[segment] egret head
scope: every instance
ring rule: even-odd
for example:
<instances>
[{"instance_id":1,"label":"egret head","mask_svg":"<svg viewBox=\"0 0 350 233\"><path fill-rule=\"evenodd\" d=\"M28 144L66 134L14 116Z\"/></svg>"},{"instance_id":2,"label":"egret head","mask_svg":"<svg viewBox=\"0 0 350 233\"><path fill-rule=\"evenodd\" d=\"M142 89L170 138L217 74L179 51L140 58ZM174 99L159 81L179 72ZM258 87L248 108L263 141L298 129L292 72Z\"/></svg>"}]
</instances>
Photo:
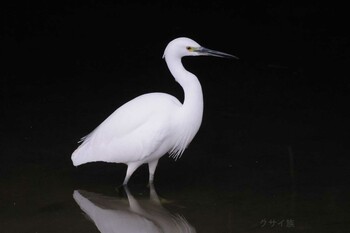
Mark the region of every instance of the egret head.
<instances>
[{"instance_id":1,"label":"egret head","mask_svg":"<svg viewBox=\"0 0 350 233\"><path fill-rule=\"evenodd\" d=\"M180 37L173 40L168 44L164 52L163 58L164 58L168 56L175 56L180 58L186 56L214 56L219 57L234 58L238 59L237 57L230 54L225 53L209 49L201 46L196 42L193 40L189 38L184 37Z\"/></svg>"}]
</instances>

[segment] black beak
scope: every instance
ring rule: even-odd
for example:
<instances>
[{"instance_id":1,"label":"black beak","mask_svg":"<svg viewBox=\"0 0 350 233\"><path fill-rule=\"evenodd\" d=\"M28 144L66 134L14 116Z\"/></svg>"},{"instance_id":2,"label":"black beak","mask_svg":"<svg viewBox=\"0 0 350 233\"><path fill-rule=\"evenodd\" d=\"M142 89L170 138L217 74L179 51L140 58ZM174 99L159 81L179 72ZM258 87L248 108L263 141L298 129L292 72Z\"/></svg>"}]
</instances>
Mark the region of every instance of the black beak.
<instances>
[{"instance_id":1,"label":"black beak","mask_svg":"<svg viewBox=\"0 0 350 233\"><path fill-rule=\"evenodd\" d=\"M195 48L195 53L196 52L200 55L214 56L217 57L228 58L232 58L239 59L239 58L233 55L226 53L205 48L206 47L200 47L196 49Z\"/></svg>"}]
</instances>

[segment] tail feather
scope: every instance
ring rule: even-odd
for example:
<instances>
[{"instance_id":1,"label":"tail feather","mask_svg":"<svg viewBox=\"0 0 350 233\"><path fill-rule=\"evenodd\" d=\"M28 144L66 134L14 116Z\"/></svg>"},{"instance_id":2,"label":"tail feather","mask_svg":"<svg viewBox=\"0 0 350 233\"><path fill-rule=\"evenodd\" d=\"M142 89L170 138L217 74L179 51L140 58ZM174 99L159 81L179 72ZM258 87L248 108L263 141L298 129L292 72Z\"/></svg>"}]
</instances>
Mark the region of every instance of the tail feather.
<instances>
[{"instance_id":1,"label":"tail feather","mask_svg":"<svg viewBox=\"0 0 350 233\"><path fill-rule=\"evenodd\" d=\"M78 166L89 162L92 162L90 158L90 153L92 153L87 150L87 144L81 144L72 154L71 159L73 163L74 166Z\"/></svg>"}]
</instances>

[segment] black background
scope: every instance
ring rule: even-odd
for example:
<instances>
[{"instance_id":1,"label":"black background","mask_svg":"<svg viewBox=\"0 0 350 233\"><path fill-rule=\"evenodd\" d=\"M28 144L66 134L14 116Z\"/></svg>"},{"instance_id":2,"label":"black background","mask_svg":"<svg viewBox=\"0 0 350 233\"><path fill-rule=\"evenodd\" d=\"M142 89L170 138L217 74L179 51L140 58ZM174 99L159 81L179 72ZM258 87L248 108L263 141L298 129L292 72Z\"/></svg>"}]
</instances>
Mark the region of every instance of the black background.
<instances>
[{"instance_id":1,"label":"black background","mask_svg":"<svg viewBox=\"0 0 350 233\"><path fill-rule=\"evenodd\" d=\"M173 94L182 100L183 96L182 90L172 78L162 57L164 49L169 41L180 36L190 37L203 46L236 55L240 60L226 60L215 58L183 58L184 65L199 77L203 87L205 102L205 110L202 128L189 149L207 159L199 159L195 156L184 156L184 163L204 163L216 161L239 163L239 161L254 162L271 166L280 164L279 157L267 156L271 151L292 148L297 157L297 165L300 170L310 169L318 174L337 174L332 181L344 182L349 164L348 154L349 134L349 56L350 42L346 7L333 2L306 1L301 3L289 1L243 1L229 2L217 0L212 2L196 1L167 1L148 3L141 1L54 1L2 2L1 13L1 110L1 163L13 168L19 164L44 162L49 165L60 163L71 167L70 156L79 138L87 134L119 106L134 97L147 92L161 91Z\"/></svg>"}]
</instances>

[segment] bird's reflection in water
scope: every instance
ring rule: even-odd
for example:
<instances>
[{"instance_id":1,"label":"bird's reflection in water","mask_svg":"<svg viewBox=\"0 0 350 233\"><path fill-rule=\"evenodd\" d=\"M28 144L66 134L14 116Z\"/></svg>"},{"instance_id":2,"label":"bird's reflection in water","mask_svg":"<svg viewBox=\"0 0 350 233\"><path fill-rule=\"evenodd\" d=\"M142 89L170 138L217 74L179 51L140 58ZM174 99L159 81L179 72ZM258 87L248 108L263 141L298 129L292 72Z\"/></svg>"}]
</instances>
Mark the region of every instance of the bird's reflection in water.
<instances>
[{"instance_id":1,"label":"bird's reflection in water","mask_svg":"<svg viewBox=\"0 0 350 233\"><path fill-rule=\"evenodd\" d=\"M124 188L128 200L119 199L114 197L109 197L94 193L81 190L74 190L73 197L82 210L84 211L95 224L98 229L101 233L126 233L145 232L150 233L165 232L169 233L173 232L180 233L193 233L197 231L187 222L185 218L180 215L171 213L162 206L153 185L150 185L150 198L146 200L138 200L133 197L127 187Z\"/></svg>"}]
</instances>

